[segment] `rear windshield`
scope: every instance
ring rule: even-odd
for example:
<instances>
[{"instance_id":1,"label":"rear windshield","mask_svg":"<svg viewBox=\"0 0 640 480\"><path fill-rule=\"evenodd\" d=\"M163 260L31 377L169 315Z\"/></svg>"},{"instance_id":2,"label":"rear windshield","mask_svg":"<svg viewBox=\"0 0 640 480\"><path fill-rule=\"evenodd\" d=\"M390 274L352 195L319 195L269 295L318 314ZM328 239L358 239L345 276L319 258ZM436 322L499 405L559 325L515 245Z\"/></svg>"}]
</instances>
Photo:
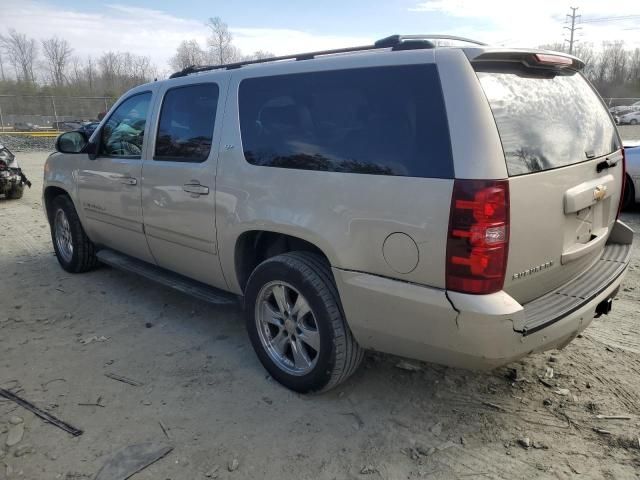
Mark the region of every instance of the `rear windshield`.
<instances>
[{"instance_id":1,"label":"rear windshield","mask_svg":"<svg viewBox=\"0 0 640 480\"><path fill-rule=\"evenodd\" d=\"M506 159L507 169L511 177L566 166L611 153L620 148L619 139L613 122L598 96L581 74L571 71L561 73L541 70L533 71L524 67L496 68L482 66L476 71L489 102L499 131Z\"/></svg>"},{"instance_id":2,"label":"rear windshield","mask_svg":"<svg viewBox=\"0 0 640 480\"><path fill-rule=\"evenodd\" d=\"M260 166L350 173L439 178L453 178L453 166L447 121L439 76L435 65L408 65L315 72L244 79L239 88L240 125L245 158L249 163Z\"/></svg>"}]
</instances>

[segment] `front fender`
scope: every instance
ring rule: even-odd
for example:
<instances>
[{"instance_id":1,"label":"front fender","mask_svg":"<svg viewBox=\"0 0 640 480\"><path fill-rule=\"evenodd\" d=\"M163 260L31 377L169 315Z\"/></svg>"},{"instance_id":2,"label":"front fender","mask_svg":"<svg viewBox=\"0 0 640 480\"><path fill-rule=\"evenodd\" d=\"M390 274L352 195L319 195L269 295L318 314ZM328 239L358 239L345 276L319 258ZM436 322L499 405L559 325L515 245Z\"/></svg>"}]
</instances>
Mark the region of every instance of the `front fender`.
<instances>
[{"instance_id":1,"label":"front fender","mask_svg":"<svg viewBox=\"0 0 640 480\"><path fill-rule=\"evenodd\" d=\"M78 208L79 204L77 193L77 161L73 156L62 154L57 152L51 154L47 159L44 166L43 191L43 207L46 215L48 215L49 201L54 195L49 194L53 189L60 193L60 189L69 196L76 207L76 210L81 220L84 221L82 209Z\"/></svg>"}]
</instances>

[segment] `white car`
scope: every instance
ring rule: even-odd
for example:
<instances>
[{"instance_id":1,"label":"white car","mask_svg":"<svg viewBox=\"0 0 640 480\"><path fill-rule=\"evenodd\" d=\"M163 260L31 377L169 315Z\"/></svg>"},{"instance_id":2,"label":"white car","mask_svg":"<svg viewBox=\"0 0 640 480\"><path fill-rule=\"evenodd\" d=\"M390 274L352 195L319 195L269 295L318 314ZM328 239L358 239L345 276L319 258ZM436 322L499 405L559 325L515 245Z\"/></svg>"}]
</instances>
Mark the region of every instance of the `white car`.
<instances>
[{"instance_id":1,"label":"white car","mask_svg":"<svg viewBox=\"0 0 640 480\"><path fill-rule=\"evenodd\" d=\"M640 140L638 141L625 141L624 145L626 168L626 173L627 175L624 194L624 206L627 207L635 203L640 203Z\"/></svg>"},{"instance_id":2,"label":"white car","mask_svg":"<svg viewBox=\"0 0 640 480\"><path fill-rule=\"evenodd\" d=\"M628 124L631 125L635 125L640 124L640 111L632 111L634 112L627 113L619 116L619 124L622 125Z\"/></svg>"}]
</instances>

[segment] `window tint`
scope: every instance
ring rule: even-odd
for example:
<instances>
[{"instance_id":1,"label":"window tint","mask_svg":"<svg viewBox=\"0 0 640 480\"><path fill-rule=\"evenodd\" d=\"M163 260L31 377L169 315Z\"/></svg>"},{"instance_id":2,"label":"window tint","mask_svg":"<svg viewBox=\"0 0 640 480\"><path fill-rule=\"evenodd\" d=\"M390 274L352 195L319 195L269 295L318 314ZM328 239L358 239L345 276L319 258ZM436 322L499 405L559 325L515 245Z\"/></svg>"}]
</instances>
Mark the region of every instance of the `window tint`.
<instances>
[{"instance_id":1,"label":"window tint","mask_svg":"<svg viewBox=\"0 0 640 480\"><path fill-rule=\"evenodd\" d=\"M541 71L537 73L523 67L484 67L477 74L490 104L503 145L509 176L515 176L570 165L613 152L620 147L615 127L606 109L592 88L580 74L572 71L561 74L551 71Z\"/></svg>"},{"instance_id":2,"label":"window tint","mask_svg":"<svg viewBox=\"0 0 640 480\"><path fill-rule=\"evenodd\" d=\"M165 95L160 116L154 160L196 162L203 162L208 158L211 148L219 92L217 84L199 84L175 88L168 91Z\"/></svg>"},{"instance_id":3,"label":"window tint","mask_svg":"<svg viewBox=\"0 0 640 480\"><path fill-rule=\"evenodd\" d=\"M145 92L145 93L134 95L123 102L113 113L105 124L101 132L100 155L134 158L140 158L142 150L144 134L148 109L151 98L151 92Z\"/></svg>"},{"instance_id":4,"label":"window tint","mask_svg":"<svg viewBox=\"0 0 640 480\"><path fill-rule=\"evenodd\" d=\"M313 170L425 177L452 178L453 170L448 127L438 74L435 65L415 65L371 68L309 73L246 79L240 84L239 95L240 122L245 160L256 165Z\"/></svg>"}]
</instances>

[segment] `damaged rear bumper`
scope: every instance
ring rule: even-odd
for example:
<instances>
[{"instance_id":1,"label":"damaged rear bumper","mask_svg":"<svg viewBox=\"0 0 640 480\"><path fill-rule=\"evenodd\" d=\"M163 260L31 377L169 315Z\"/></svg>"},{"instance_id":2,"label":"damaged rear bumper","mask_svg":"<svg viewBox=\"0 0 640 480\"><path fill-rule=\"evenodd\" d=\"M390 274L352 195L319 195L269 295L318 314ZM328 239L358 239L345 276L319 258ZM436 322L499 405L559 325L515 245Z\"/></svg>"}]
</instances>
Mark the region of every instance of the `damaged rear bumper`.
<instances>
[{"instance_id":1,"label":"damaged rear bumper","mask_svg":"<svg viewBox=\"0 0 640 480\"><path fill-rule=\"evenodd\" d=\"M363 347L416 359L464 368L487 369L498 367L532 353L565 346L590 324L596 314L603 313L619 288L629 262L633 231L618 221L600 260L593 267L560 288L522 306L504 291L488 295L473 295L450 292L357 272L333 269L348 323L355 337Z\"/></svg>"}]
</instances>

